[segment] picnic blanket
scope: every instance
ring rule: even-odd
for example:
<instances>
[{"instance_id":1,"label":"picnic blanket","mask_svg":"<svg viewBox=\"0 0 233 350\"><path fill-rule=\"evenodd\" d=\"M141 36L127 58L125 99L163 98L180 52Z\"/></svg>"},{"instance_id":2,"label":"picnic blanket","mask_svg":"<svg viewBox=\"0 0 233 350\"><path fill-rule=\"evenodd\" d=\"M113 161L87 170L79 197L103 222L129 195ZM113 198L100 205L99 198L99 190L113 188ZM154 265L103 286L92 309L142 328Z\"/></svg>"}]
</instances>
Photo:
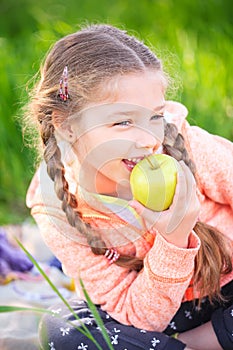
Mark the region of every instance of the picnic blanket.
<instances>
[{"instance_id":1,"label":"picnic blanket","mask_svg":"<svg viewBox=\"0 0 233 350\"><path fill-rule=\"evenodd\" d=\"M36 260L65 298L71 298L74 294L72 287L72 281L63 274L59 263L42 240L38 228L33 222L26 222L21 225L16 225L0 227L0 305L5 305L42 308L46 308L58 301L58 297L44 278L33 265L21 248L18 245L15 239L16 237ZM40 319L43 314L32 311L13 311L15 312L0 313L0 350L39 350L38 327Z\"/></svg>"}]
</instances>

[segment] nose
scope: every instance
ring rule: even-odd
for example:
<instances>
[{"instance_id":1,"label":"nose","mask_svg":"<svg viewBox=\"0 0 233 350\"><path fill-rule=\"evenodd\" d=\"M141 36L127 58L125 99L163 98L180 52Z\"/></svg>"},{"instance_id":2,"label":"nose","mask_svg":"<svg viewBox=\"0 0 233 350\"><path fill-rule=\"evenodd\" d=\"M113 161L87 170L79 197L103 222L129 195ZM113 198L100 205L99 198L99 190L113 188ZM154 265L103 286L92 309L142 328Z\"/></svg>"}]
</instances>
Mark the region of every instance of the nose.
<instances>
[{"instance_id":1,"label":"nose","mask_svg":"<svg viewBox=\"0 0 233 350\"><path fill-rule=\"evenodd\" d=\"M141 148L152 149L152 151L159 142L153 134L147 131L143 130L139 130L138 135L136 142L136 148Z\"/></svg>"}]
</instances>

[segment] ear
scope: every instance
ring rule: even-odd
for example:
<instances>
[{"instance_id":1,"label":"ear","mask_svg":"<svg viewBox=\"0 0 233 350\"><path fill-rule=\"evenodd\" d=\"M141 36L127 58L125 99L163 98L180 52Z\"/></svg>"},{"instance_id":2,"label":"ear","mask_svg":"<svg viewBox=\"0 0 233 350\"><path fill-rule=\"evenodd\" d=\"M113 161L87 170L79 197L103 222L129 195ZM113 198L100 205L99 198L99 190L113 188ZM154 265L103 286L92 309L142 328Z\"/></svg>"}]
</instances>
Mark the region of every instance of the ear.
<instances>
[{"instance_id":1,"label":"ear","mask_svg":"<svg viewBox=\"0 0 233 350\"><path fill-rule=\"evenodd\" d=\"M61 119L60 115L59 117L59 112L53 112L52 117L53 123L55 130L56 134L59 138L60 140L64 140L68 142L69 143L74 143L76 139L74 131L70 121L66 120L65 121Z\"/></svg>"},{"instance_id":2,"label":"ear","mask_svg":"<svg viewBox=\"0 0 233 350\"><path fill-rule=\"evenodd\" d=\"M67 142L72 144L73 143L76 141L76 135L70 123L68 122L69 123L64 122L58 127L56 128L55 126L56 133L59 137L61 139L67 141Z\"/></svg>"}]
</instances>

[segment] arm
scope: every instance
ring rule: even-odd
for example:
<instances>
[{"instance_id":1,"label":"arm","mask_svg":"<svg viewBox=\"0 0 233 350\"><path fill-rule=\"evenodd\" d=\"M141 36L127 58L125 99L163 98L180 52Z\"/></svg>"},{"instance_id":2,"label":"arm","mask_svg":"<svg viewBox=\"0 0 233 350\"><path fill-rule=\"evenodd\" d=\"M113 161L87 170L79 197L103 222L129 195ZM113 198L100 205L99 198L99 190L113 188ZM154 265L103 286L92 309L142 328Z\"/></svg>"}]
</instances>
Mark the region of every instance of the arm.
<instances>
[{"instance_id":1,"label":"arm","mask_svg":"<svg viewBox=\"0 0 233 350\"><path fill-rule=\"evenodd\" d=\"M76 285L80 290L79 281L80 276L93 302L102 305L102 308L110 314L120 322L140 328L161 331L165 328L180 306L183 295L189 283L192 276L194 264L194 258L197 252L198 239L193 235L192 240L193 248L187 249L182 249L174 246L164 240L162 236L158 235L153 246L145 258L145 268L139 273L113 264L109 265L107 259L103 256L97 256L92 253L89 246L80 244L75 242L61 234L60 230L70 230L70 226L67 223L60 221L56 218L51 219L47 215L41 214L34 214L42 235L46 243L63 264L64 272L76 281Z\"/></svg>"},{"instance_id":2,"label":"arm","mask_svg":"<svg viewBox=\"0 0 233 350\"><path fill-rule=\"evenodd\" d=\"M229 206L233 211L233 188L232 184L233 172L233 143L228 140L216 135L213 135L198 127L192 126L187 126L185 129L185 137L191 157L196 164L198 180L200 189L203 194L215 202L224 205Z\"/></svg>"},{"instance_id":3,"label":"arm","mask_svg":"<svg viewBox=\"0 0 233 350\"><path fill-rule=\"evenodd\" d=\"M140 328L161 331L166 327L180 306L185 291L188 286L193 273L195 257L199 247L199 240L194 233L190 235L188 249L175 246L158 234L151 249L146 255L144 261L144 269L139 272L120 267L115 264L109 265L107 259L103 256L94 255L84 238L80 236L76 230L69 225L63 212L60 208L61 204L54 193L52 181L47 176L45 169L40 171L40 178L36 175L30 188L27 200L28 206L32 208L32 213L40 229L42 235L46 243L61 262L65 273L74 279L78 288L80 276L93 302L99 305L120 322ZM41 189L39 183L43 177L46 189ZM136 252L142 238L134 243ZM130 248L124 245L125 253ZM79 239L74 241L78 234Z\"/></svg>"}]
</instances>

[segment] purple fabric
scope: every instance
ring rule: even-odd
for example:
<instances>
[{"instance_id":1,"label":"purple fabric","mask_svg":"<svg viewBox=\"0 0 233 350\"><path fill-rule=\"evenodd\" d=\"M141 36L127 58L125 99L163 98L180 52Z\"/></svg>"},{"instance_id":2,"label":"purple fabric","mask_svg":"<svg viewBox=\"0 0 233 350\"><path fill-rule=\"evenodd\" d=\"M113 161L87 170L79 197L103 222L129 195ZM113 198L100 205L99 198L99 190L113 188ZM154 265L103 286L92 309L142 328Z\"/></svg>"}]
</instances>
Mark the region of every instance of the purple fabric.
<instances>
[{"instance_id":1,"label":"purple fabric","mask_svg":"<svg viewBox=\"0 0 233 350\"><path fill-rule=\"evenodd\" d=\"M32 263L26 255L20 248L16 247L13 246L7 239L5 231L1 228L0 229L0 276L4 276L5 277L9 272L14 271L26 272L32 269L33 265Z\"/></svg>"}]
</instances>

